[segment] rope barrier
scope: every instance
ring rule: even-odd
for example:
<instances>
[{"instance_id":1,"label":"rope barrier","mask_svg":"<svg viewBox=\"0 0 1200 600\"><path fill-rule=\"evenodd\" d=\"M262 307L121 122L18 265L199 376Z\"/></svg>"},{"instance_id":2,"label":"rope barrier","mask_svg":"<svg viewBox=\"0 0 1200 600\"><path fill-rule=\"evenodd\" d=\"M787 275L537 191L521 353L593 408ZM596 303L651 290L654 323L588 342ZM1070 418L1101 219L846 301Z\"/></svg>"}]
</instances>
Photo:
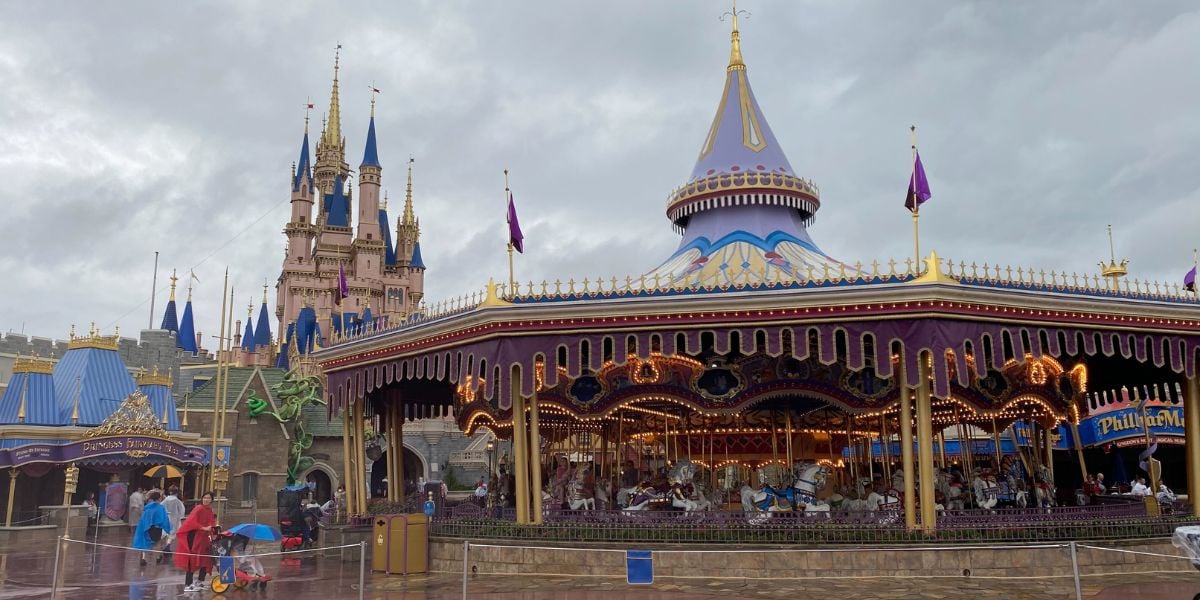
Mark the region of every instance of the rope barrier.
<instances>
[{"instance_id":1,"label":"rope barrier","mask_svg":"<svg viewBox=\"0 0 1200 600\"><path fill-rule=\"evenodd\" d=\"M26 523L37 521L45 521L45 515L40 515L38 516L24 520L12 522L11 525L6 526L16 526L21 524Z\"/></svg>"},{"instance_id":2,"label":"rope barrier","mask_svg":"<svg viewBox=\"0 0 1200 600\"><path fill-rule=\"evenodd\" d=\"M747 549L650 549L655 553L668 554L705 554L709 553L726 554L746 553L751 554L780 553L790 553L801 552L805 553L822 552L840 553L882 549L890 551L940 551L1009 549L1014 550L1043 549L1062 549L1070 545L1062 543L1053 544L948 546L888 546L884 547L864 546L848 548L781 548ZM471 548L512 548L558 551L607 552L626 552L626 549L599 548L580 548L470 543Z\"/></svg>"},{"instance_id":3,"label":"rope barrier","mask_svg":"<svg viewBox=\"0 0 1200 600\"><path fill-rule=\"evenodd\" d=\"M1083 544L1079 544L1078 547L1096 550L1112 552L1150 556L1166 558L1174 558L1179 559L1192 560L1191 556L1172 555L1150 552L1101 547Z\"/></svg>"},{"instance_id":4,"label":"rope barrier","mask_svg":"<svg viewBox=\"0 0 1200 600\"><path fill-rule=\"evenodd\" d=\"M62 541L77 544L139 552L158 554L186 554L190 556L205 557L216 559L223 555L214 554L197 554L175 551L169 553L165 550L153 549L142 550L133 547L71 539L67 538ZM346 544L344 545L305 549L262 553L239 553L235 556L242 557L252 556L257 557L283 555L294 555L300 553L315 552L348 548L360 548L361 544Z\"/></svg>"}]
</instances>

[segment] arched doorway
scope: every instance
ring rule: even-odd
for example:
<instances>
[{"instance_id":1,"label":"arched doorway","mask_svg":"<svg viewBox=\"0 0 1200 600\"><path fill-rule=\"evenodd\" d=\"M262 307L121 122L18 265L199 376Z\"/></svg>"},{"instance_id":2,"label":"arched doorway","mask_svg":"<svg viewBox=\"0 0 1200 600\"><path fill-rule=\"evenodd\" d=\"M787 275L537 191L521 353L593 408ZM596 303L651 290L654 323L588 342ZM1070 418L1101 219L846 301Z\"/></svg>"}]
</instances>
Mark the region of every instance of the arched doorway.
<instances>
[{"instance_id":1,"label":"arched doorway","mask_svg":"<svg viewBox=\"0 0 1200 600\"><path fill-rule=\"evenodd\" d=\"M403 450L404 494L407 496L417 491L417 480L426 477L426 465L423 457L415 452L406 445ZM385 451L371 466L370 487L371 497L386 497L387 493L386 477L387 477L388 456Z\"/></svg>"},{"instance_id":2,"label":"arched doorway","mask_svg":"<svg viewBox=\"0 0 1200 600\"><path fill-rule=\"evenodd\" d=\"M323 469L315 468L306 473L305 480L313 490L313 494L316 502L323 505L333 497L333 487L331 478Z\"/></svg>"}]
</instances>

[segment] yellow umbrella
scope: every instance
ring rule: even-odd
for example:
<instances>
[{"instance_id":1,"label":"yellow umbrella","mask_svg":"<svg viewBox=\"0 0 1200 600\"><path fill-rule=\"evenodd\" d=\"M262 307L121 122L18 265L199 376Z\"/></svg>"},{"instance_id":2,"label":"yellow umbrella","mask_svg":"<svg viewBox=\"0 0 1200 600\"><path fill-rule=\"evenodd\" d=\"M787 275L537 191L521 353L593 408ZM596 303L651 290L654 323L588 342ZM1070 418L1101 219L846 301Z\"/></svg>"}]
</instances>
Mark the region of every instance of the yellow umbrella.
<instances>
[{"instance_id":1,"label":"yellow umbrella","mask_svg":"<svg viewBox=\"0 0 1200 600\"><path fill-rule=\"evenodd\" d=\"M165 489L165 479L172 478L182 478L183 474L177 467L167 464L156 466L151 468L143 474L148 477L160 479L160 488Z\"/></svg>"}]
</instances>

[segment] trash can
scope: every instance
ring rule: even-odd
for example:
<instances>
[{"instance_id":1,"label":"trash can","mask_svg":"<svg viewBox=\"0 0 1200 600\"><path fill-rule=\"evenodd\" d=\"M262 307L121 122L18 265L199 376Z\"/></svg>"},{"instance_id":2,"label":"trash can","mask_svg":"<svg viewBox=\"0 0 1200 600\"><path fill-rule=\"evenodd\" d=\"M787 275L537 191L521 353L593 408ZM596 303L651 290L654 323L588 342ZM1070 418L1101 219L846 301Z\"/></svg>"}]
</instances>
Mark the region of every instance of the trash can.
<instances>
[{"instance_id":1,"label":"trash can","mask_svg":"<svg viewBox=\"0 0 1200 600\"><path fill-rule=\"evenodd\" d=\"M389 567L388 558L389 549L391 545L391 530L390 523L393 518L392 516L378 516L373 519L372 524L371 546L372 550L371 567L372 571L387 572Z\"/></svg>"},{"instance_id":2,"label":"trash can","mask_svg":"<svg viewBox=\"0 0 1200 600\"><path fill-rule=\"evenodd\" d=\"M386 521L387 533L384 537L386 541L386 573L405 575L428 572L428 518L423 514L407 514L388 517ZM377 524L385 519L377 519Z\"/></svg>"}]
</instances>

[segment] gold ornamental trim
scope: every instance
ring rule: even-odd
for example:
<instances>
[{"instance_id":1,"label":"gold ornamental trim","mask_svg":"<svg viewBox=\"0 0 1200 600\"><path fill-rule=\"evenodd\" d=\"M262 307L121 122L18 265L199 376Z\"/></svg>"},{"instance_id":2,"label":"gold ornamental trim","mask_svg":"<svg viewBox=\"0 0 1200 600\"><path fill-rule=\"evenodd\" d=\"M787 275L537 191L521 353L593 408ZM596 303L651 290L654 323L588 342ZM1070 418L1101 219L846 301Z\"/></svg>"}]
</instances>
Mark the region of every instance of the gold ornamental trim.
<instances>
[{"instance_id":1,"label":"gold ornamental trim","mask_svg":"<svg viewBox=\"0 0 1200 600\"><path fill-rule=\"evenodd\" d=\"M128 435L167 438L168 434L159 419L155 414L148 397L139 390L130 394L114 412L106 418L102 424L89 430L83 437L87 438Z\"/></svg>"},{"instance_id":2,"label":"gold ornamental trim","mask_svg":"<svg viewBox=\"0 0 1200 600\"><path fill-rule=\"evenodd\" d=\"M44 374L53 374L54 361L33 356L33 357L24 358L18 357L15 361L12 370L13 374L23 373Z\"/></svg>"},{"instance_id":3,"label":"gold ornamental trim","mask_svg":"<svg viewBox=\"0 0 1200 600\"><path fill-rule=\"evenodd\" d=\"M170 388L174 384L170 373L160 374L156 366L152 372L144 372L137 375L136 380L137 385L161 385Z\"/></svg>"}]
</instances>

